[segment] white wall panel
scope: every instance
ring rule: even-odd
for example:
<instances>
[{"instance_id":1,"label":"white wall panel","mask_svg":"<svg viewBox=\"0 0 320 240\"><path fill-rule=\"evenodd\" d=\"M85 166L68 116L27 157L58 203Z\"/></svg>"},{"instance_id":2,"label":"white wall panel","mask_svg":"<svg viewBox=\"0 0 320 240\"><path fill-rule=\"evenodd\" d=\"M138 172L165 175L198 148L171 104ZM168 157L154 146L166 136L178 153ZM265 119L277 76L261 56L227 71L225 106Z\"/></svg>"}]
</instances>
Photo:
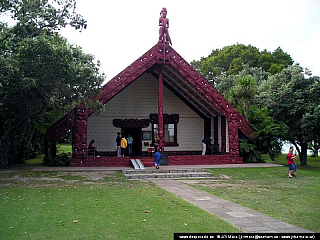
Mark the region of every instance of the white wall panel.
<instances>
[{"instance_id":1,"label":"white wall panel","mask_svg":"<svg viewBox=\"0 0 320 240\"><path fill-rule=\"evenodd\" d=\"M116 151L116 144L115 140L117 135L116 133L121 130L113 126L113 119L127 119L131 118L136 119L148 119L150 114L158 112L158 80L150 74L144 74L136 80L107 103L104 110L98 115L93 115L89 117L88 124L88 144L93 139L95 140L95 144L99 146L98 151ZM203 131L204 126L203 119L200 117L182 101L168 89L164 86L164 114L179 114L179 122L177 126L178 132L178 139L179 147L170 147L164 148L168 151L200 151L202 147ZM151 131L151 125L142 131ZM147 147L143 147L143 151L147 151Z\"/></svg>"}]
</instances>

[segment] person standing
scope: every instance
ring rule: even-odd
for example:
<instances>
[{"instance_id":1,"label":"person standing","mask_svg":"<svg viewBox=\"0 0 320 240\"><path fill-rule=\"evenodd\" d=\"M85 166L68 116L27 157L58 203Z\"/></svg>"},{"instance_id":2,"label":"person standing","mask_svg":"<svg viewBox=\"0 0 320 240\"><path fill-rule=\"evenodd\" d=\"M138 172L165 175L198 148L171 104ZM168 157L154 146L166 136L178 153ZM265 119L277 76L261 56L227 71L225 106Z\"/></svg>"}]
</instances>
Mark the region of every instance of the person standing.
<instances>
[{"instance_id":1,"label":"person standing","mask_svg":"<svg viewBox=\"0 0 320 240\"><path fill-rule=\"evenodd\" d=\"M288 173L288 177L291 178L294 176L295 176L294 173L296 170L296 163L295 165L296 156L293 155L293 147L290 147L289 152L287 156L288 165L289 167Z\"/></svg>"},{"instance_id":2,"label":"person standing","mask_svg":"<svg viewBox=\"0 0 320 240\"><path fill-rule=\"evenodd\" d=\"M127 140L126 140L125 136L123 136L120 143L121 150L121 154L123 158L124 157L126 153L127 144Z\"/></svg>"},{"instance_id":3,"label":"person standing","mask_svg":"<svg viewBox=\"0 0 320 240\"><path fill-rule=\"evenodd\" d=\"M296 167L295 161L297 158L297 157L293 155L293 147L290 147L289 152L287 156L288 166L289 166L288 173L288 177L291 178L296 175L293 173L295 172L297 168Z\"/></svg>"},{"instance_id":4,"label":"person standing","mask_svg":"<svg viewBox=\"0 0 320 240\"><path fill-rule=\"evenodd\" d=\"M157 152L158 150L158 141L159 137L158 133L157 133L154 139L154 151Z\"/></svg>"},{"instance_id":5,"label":"person standing","mask_svg":"<svg viewBox=\"0 0 320 240\"><path fill-rule=\"evenodd\" d=\"M210 148L212 139L214 138L212 137L206 137L202 140L203 146L202 155L205 155L206 153L206 149L209 148Z\"/></svg>"},{"instance_id":6,"label":"person standing","mask_svg":"<svg viewBox=\"0 0 320 240\"><path fill-rule=\"evenodd\" d=\"M120 145L121 141L122 137L121 139L121 133L119 132L118 131L116 140L117 146L117 157L120 157L121 156L121 152Z\"/></svg>"},{"instance_id":7,"label":"person standing","mask_svg":"<svg viewBox=\"0 0 320 240\"><path fill-rule=\"evenodd\" d=\"M132 154L132 149L133 139L129 133L128 135L127 141L128 145L128 153L130 157Z\"/></svg>"},{"instance_id":8,"label":"person standing","mask_svg":"<svg viewBox=\"0 0 320 240\"><path fill-rule=\"evenodd\" d=\"M158 152L157 150L154 155L154 160L156 168L157 169L159 169L160 163L161 155L160 151L161 152L161 150L160 148Z\"/></svg>"}]
</instances>

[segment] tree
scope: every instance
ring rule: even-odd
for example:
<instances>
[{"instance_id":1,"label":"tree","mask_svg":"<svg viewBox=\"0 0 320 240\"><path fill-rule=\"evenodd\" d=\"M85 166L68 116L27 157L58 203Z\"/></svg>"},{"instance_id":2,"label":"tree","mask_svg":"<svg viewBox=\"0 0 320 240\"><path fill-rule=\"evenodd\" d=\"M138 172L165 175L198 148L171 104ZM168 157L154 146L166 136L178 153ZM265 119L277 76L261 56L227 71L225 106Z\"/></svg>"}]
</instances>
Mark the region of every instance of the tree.
<instances>
[{"instance_id":1,"label":"tree","mask_svg":"<svg viewBox=\"0 0 320 240\"><path fill-rule=\"evenodd\" d=\"M100 91L99 90L105 75L99 73L99 62L94 61L94 56L83 53L81 48L72 46L55 31L68 24L78 29L84 28L86 24L82 17L74 12L75 0L50 1L40 1L36 0L20 1L16 0L2 2L0 11L11 10L13 18L18 21L13 27L9 28L5 24L1 24L0 39L0 120L0 166L4 166L22 162L27 159L30 151L40 147L45 129L80 102L90 102L89 98Z\"/></svg>"},{"instance_id":2,"label":"tree","mask_svg":"<svg viewBox=\"0 0 320 240\"><path fill-rule=\"evenodd\" d=\"M273 110L272 116L275 121L284 123L288 129L285 139L291 142L297 149L300 157L301 165L307 165L307 154L308 142L319 139L320 131L320 84L319 77L308 77L307 79L303 73L302 69L299 65L295 65L282 70L281 73L273 75L259 87L257 99L260 105L264 105Z\"/></svg>"},{"instance_id":3,"label":"tree","mask_svg":"<svg viewBox=\"0 0 320 240\"><path fill-rule=\"evenodd\" d=\"M200 61L192 61L191 64L201 75L214 85L220 82L220 78L232 75L238 74L242 70L244 65L248 65L250 67L256 67L261 68L265 71L274 74L279 72L286 67L292 65L293 61L290 56L286 53L279 47L272 53L265 50L259 53L259 49L255 47L250 45L237 44L218 49L213 50L209 56L200 58Z\"/></svg>"},{"instance_id":4,"label":"tree","mask_svg":"<svg viewBox=\"0 0 320 240\"><path fill-rule=\"evenodd\" d=\"M253 136L252 137L256 140L255 144L260 151L266 153L270 156L271 160L274 161L277 155L281 154L282 146L283 144L281 140L285 138L288 129L284 123L276 123L274 119L270 116L272 115L268 108L264 107L261 108L255 105L251 105L249 113L249 120L250 124L254 130Z\"/></svg>"},{"instance_id":5,"label":"tree","mask_svg":"<svg viewBox=\"0 0 320 240\"><path fill-rule=\"evenodd\" d=\"M249 109L252 104L255 97L256 91L256 83L254 79L251 75L247 75L243 77L238 77L234 83L234 84L230 91L232 97L230 103L237 108L244 117L248 120L249 110Z\"/></svg>"},{"instance_id":6,"label":"tree","mask_svg":"<svg viewBox=\"0 0 320 240\"><path fill-rule=\"evenodd\" d=\"M254 130L254 135L256 148L250 148L251 144L244 140L240 140L240 147L242 150L242 154L246 161L252 161L256 156L259 161L260 155L256 152L258 151L269 154L270 158L274 161L276 156L281 153L282 144L281 140L285 131L279 131L284 129L284 124L276 123L270 115L271 115L270 111L265 107L256 105L256 91L258 86L263 82L267 80L270 75L270 73L265 72L262 68L250 67L248 65L244 65L242 70L236 75L221 77L219 82L216 86L217 90L224 95L229 102L246 118Z\"/></svg>"},{"instance_id":7,"label":"tree","mask_svg":"<svg viewBox=\"0 0 320 240\"><path fill-rule=\"evenodd\" d=\"M75 13L76 5L76 0L4 0L0 2L0 13L6 13L10 15L12 19L16 20L15 30L18 35L25 37L32 37L44 32L50 32L60 30L68 25L78 30L86 29L87 23L80 14Z\"/></svg>"}]
</instances>

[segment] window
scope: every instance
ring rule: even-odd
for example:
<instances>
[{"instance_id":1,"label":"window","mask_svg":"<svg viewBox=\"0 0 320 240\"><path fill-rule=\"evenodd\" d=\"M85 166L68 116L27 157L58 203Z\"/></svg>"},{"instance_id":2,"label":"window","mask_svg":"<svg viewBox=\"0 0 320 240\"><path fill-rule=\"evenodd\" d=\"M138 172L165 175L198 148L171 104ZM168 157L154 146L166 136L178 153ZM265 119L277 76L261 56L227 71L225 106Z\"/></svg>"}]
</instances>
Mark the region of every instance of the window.
<instances>
[{"instance_id":1,"label":"window","mask_svg":"<svg viewBox=\"0 0 320 240\"><path fill-rule=\"evenodd\" d=\"M178 142L177 141L177 125L179 122L179 114L173 114L169 115L167 114L163 114L164 130L165 146L179 146ZM150 114L150 121L152 124L152 142L154 145L155 141L155 138L158 133L158 114Z\"/></svg>"},{"instance_id":2,"label":"window","mask_svg":"<svg viewBox=\"0 0 320 240\"><path fill-rule=\"evenodd\" d=\"M165 145L168 146L178 146L177 139L177 124L164 124L164 131ZM153 124L153 143L155 140L155 138L158 133L158 124Z\"/></svg>"}]
</instances>

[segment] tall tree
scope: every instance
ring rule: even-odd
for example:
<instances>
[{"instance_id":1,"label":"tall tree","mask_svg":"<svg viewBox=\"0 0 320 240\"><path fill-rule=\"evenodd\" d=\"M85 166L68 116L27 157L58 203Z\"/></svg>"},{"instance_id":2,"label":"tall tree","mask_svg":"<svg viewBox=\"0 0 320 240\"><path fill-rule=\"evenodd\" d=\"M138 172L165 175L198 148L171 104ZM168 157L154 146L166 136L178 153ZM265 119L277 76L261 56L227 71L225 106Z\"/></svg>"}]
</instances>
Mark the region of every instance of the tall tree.
<instances>
[{"instance_id":1,"label":"tall tree","mask_svg":"<svg viewBox=\"0 0 320 240\"><path fill-rule=\"evenodd\" d=\"M264 105L273 110L272 116L276 121L285 123L288 129L285 139L291 142L297 148L300 158L301 165L307 165L307 154L308 142L319 139L320 131L320 81L319 77L305 77L302 69L299 65L295 65L282 70L281 73L272 76L259 87L257 99L260 105Z\"/></svg>"},{"instance_id":2,"label":"tall tree","mask_svg":"<svg viewBox=\"0 0 320 240\"><path fill-rule=\"evenodd\" d=\"M252 137L256 140L255 144L260 151L269 155L272 161L274 161L277 155L281 154L282 146L283 144L281 140L285 138L288 129L284 123L278 123L271 117L272 113L270 111L267 107L260 107L256 105L251 105L249 111L249 120L250 124L255 131Z\"/></svg>"},{"instance_id":3,"label":"tall tree","mask_svg":"<svg viewBox=\"0 0 320 240\"><path fill-rule=\"evenodd\" d=\"M236 75L221 77L219 82L216 86L217 90L224 95L231 104L238 109L238 110L249 122L255 132L253 136L256 141L256 150L245 146L252 146L244 141L239 142L243 151L242 155L252 159L259 156L256 151L267 153L273 161L277 155L281 153L282 142L281 141L285 133L285 125L274 121L269 110L263 106L258 106L256 100L256 94L257 88L262 82L266 81L271 74L265 71L261 68L253 67L249 67L248 65L244 65L242 70ZM244 152L249 150L251 152Z\"/></svg>"},{"instance_id":4,"label":"tall tree","mask_svg":"<svg viewBox=\"0 0 320 240\"><path fill-rule=\"evenodd\" d=\"M77 29L81 30L87 28L87 23L80 14L76 13L76 0L4 0L0 2L0 13L5 13L9 15L13 19L16 21L15 29L20 36L27 37L32 37L37 35L46 31L50 32L60 30L68 25Z\"/></svg>"},{"instance_id":5,"label":"tall tree","mask_svg":"<svg viewBox=\"0 0 320 240\"><path fill-rule=\"evenodd\" d=\"M81 48L72 46L62 37L57 33L58 29L69 24L77 29L86 28L86 23L82 17L74 12L75 0L62 0L48 1L30 0L24 1L13 0L1 2L1 12L11 11L13 18L18 22L12 27L8 28L6 24L2 24L0 34L0 114L0 166L4 166L22 162L27 158L31 148L38 145L47 126L51 124L77 104L84 101L98 92L104 77L99 71L99 62L94 61L94 56L82 52Z\"/></svg>"},{"instance_id":6,"label":"tall tree","mask_svg":"<svg viewBox=\"0 0 320 240\"><path fill-rule=\"evenodd\" d=\"M221 49L216 49L212 51L210 55L206 57L202 57L199 61L192 61L191 64L200 74L213 84L219 83L221 77L237 74L242 70L244 65L261 68L265 71L274 74L279 72L286 67L292 65L293 61L290 56L286 53L279 47L273 52L270 52L266 50L260 52L258 48L250 45L247 46L243 44L237 44L235 45L227 46Z\"/></svg>"}]
</instances>

